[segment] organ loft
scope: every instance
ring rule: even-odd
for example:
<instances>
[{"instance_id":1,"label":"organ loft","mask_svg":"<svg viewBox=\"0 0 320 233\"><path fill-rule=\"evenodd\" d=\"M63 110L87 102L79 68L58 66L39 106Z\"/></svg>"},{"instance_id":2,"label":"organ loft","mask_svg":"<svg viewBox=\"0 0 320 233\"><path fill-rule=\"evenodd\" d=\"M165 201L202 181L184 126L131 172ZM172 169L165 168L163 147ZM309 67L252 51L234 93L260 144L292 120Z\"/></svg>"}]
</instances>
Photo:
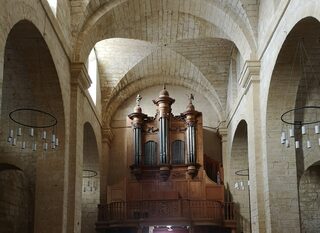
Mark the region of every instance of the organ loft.
<instances>
[{"instance_id":1,"label":"organ loft","mask_svg":"<svg viewBox=\"0 0 320 233\"><path fill-rule=\"evenodd\" d=\"M121 201L117 196L109 195L108 204L100 204L98 221L95 226L102 232L138 232L153 233L176 232L182 233L213 232L235 232L236 224L233 203L225 201L225 194L223 182L223 168L221 164L210 161L204 156L203 147L203 136L202 113L197 111L193 103L194 98L192 94L189 95L189 102L185 111L176 116L172 114L171 106L175 103L175 99L171 98L165 86L157 98L153 102L155 106L155 117L144 114L140 102L142 97L138 94L133 112L128 115L127 122L128 129L127 134L126 178L121 191L126 195ZM112 190L112 185L107 188Z\"/></svg>"}]
</instances>

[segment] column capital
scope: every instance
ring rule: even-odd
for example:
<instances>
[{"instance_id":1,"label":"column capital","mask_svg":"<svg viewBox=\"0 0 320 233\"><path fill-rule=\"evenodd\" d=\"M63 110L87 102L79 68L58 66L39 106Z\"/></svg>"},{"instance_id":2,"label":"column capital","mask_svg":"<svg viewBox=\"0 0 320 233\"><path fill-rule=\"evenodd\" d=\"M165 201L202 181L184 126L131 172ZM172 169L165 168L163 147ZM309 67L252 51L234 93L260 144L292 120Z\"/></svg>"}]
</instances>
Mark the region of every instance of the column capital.
<instances>
[{"instance_id":1,"label":"column capital","mask_svg":"<svg viewBox=\"0 0 320 233\"><path fill-rule=\"evenodd\" d=\"M71 79L71 85L75 85L79 86L82 91L83 91L87 90L90 86L92 82L88 74L88 73L87 69L84 63L73 63L70 65Z\"/></svg>"},{"instance_id":2,"label":"column capital","mask_svg":"<svg viewBox=\"0 0 320 233\"><path fill-rule=\"evenodd\" d=\"M108 143L106 144L110 145L113 139L114 135L114 134L110 128L103 128L102 131L102 139L103 143Z\"/></svg>"},{"instance_id":3,"label":"column capital","mask_svg":"<svg viewBox=\"0 0 320 233\"><path fill-rule=\"evenodd\" d=\"M228 132L228 128L226 127L219 127L218 129L218 133L221 138L222 142L226 142L227 140Z\"/></svg>"}]
</instances>

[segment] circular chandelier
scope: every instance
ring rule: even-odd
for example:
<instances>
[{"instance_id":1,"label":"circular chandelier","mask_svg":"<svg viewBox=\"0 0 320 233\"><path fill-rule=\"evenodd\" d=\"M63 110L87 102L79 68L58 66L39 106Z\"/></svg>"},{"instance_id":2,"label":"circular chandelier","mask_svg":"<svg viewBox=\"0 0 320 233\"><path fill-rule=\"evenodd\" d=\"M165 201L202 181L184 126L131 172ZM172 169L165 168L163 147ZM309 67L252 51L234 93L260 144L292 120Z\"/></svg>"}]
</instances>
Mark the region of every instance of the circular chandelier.
<instances>
[{"instance_id":1,"label":"circular chandelier","mask_svg":"<svg viewBox=\"0 0 320 233\"><path fill-rule=\"evenodd\" d=\"M83 169L82 177L83 179L83 192L91 192L96 191L98 186L97 185L97 180L96 182L97 175L98 173L96 171L88 169Z\"/></svg>"},{"instance_id":2,"label":"circular chandelier","mask_svg":"<svg viewBox=\"0 0 320 233\"><path fill-rule=\"evenodd\" d=\"M243 169L241 170L237 170L235 173L235 175L239 176L248 177L248 180L245 181L243 180L236 181L234 185L234 188L238 190L245 190L245 183L247 182L248 189L250 184L249 179L249 169Z\"/></svg>"},{"instance_id":3,"label":"circular chandelier","mask_svg":"<svg viewBox=\"0 0 320 233\"><path fill-rule=\"evenodd\" d=\"M281 144L288 148L293 144L296 149L298 149L304 146L309 149L315 144L320 145L320 106L313 104L308 105L310 102L310 90L307 89L311 86L311 81L313 78L316 79L315 73L313 67L311 63L302 39L298 43L298 44L293 61L291 72L292 70L291 77L293 73L293 68L296 60L299 60L299 66L301 74L301 82L302 86L305 90L305 104L285 111L280 118L282 122L282 128L280 140ZM312 76L309 79L308 76ZM303 144L303 140L305 143Z\"/></svg>"},{"instance_id":4,"label":"circular chandelier","mask_svg":"<svg viewBox=\"0 0 320 233\"><path fill-rule=\"evenodd\" d=\"M19 108L10 112L9 115L10 120L9 122L7 142L14 147L18 147L22 150L26 149L30 149L35 152L40 146L46 152L49 148L56 149L59 145L59 140L56 134L56 127L58 122L56 117L49 113L38 109L30 108Z\"/></svg>"}]
</instances>

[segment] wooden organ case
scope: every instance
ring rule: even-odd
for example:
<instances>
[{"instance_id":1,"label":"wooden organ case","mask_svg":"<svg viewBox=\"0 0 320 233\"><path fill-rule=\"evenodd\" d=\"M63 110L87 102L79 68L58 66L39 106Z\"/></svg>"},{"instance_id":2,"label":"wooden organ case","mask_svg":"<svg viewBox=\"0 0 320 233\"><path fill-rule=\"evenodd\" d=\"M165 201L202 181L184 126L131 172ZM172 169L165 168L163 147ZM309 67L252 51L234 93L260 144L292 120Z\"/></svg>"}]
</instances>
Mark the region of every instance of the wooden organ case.
<instances>
[{"instance_id":1,"label":"wooden organ case","mask_svg":"<svg viewBox=\"0 0 320 233\"><path fill-rule=\"evenodd\" d=\"M224 186L209 179L204 170L203 141L202 116L201 112L196 111L192 102L193 98L191 93L186 111L177 116L172 115L171 105L176 101L170 97L168 91L164 88L153 102L156 106L156 115L152 117L144 114L140 105L141 96L137 95L137 103L132 113L128 115L127 125L132 129L128 130L127 151L127 174L125 184L125 200L119 201L112 201L107 205L99 205L99 218L96 229L102 228L113 229L115 223L116 228L120 226L127 232L135 232L139 227L158 226L165 226L169 225L186 227L190 233L189 226L193 226L192 230L203 226L233 227L228 222L233 216L226 217L226 215L232 215L231 204L224 202ZM116 225L117 221L121 221L121 225ZM202 231L191 230L196 233Z\"/></svg>"}]
</instances>

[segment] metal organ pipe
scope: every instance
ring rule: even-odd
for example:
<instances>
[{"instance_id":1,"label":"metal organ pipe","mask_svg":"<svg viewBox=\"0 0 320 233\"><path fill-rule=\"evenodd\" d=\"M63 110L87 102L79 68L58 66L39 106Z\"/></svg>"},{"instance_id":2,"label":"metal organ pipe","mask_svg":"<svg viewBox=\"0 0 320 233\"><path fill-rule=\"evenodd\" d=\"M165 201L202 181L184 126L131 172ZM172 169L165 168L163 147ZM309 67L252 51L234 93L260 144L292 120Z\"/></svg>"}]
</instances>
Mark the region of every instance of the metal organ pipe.
<instances>
[{"instance_id":1,"label":"metal organ pipe","mask_svg":"<svg viewBox=\"0 0 320 233\"><path fill-rule=\"evenodd\" d=\"M141 135L141 127L134 127L133 132L134 130L133 136L134 134L133 142L134 140L134 151L135 165L139 165L141 161L142 152Z\"/></svg>"},{"instance_id":2,"label":"metal organ pipe","mask_svg":"<svg viewBox=\"0 0 320 233\"><path fill-rule=\"evenodd\" d=\"M159 134L160 148L160 163L162 164L166 164L168 161L168 119L165 117L161 117L160 120L160 130Z\"/></svg>"}]
</instances>

